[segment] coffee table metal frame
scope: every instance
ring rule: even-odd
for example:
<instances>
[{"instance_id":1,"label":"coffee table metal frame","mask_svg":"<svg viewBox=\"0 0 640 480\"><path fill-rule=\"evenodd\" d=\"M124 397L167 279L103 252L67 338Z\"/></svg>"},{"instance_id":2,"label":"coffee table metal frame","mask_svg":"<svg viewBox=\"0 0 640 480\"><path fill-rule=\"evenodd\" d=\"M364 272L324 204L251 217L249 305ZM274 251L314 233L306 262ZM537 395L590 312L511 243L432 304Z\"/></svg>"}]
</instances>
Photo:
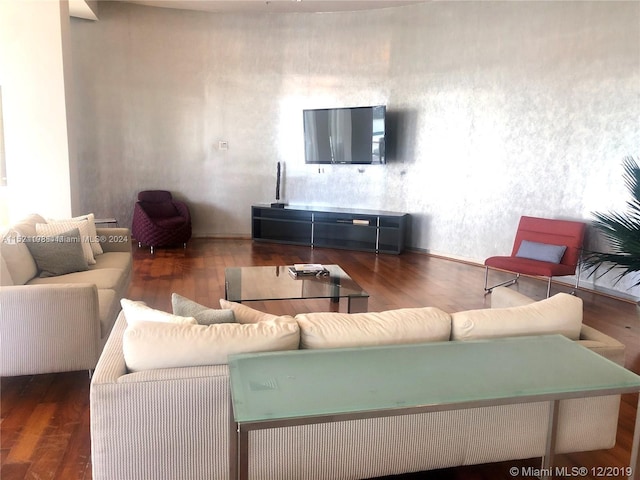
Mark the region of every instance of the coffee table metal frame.
<instances>
[{"instance_id":1,"label":"coffee table metal frame","mask_svg":"<svg viewBox=\"0 0 640 480\"><path fill-rule=\"evenodd\" d=\"M323 265L330 273L326 276L317 276L312 275L293 278L288 271L289 266L264 266L230 267L225 269L225 299L239 303L254 301L289 300L319 299L328 298L337 303L340 298L348 298L347 312L351 313L366 312L368 308L368 295L339 265Z\"/></svg>"},{"instance_id":2,"label":"coffee table metal frame","mask_svg":"<svg viewBox=\"0 0 640 480\"><path fill-rule=\"evenodd\" d=\"M557 433L559 404L561 400L640 392L640 377L622 367L560 335L548 335L469 342L441 342L426 344L402 345L345 349L315 350L232 355L229 359L230 375L230 437L229 460L231 479L247 480L249 463L248 454L249 431L254 430L414 414L494 406L539 402L549 402L549 410L545 452L541 467L544 479L550 478L553 467ZM357 405L347 405L341 410L302 414L293 412L289 415L275 412L271 407L268 414L253 410L247 415L247 405L239 397L245 398L250 389L247 383L253 367L266 368L263 363L270 359L295 364L296 356L313 354L320 363L325 356L345 353L358 355L358 351L385 349L396 355L404 348L458 348L457 355L461 344L488 344L494 352L507 343L507 347L518 350L534 347L541 341L554 351L567 350L565 369L579 368L582 361L587 360L600 369L600 376L611 377L602 386L586 385L582 388L574 384L563 390L554 385L555 391L545 393L543 385L536 394L536 386L532 387L531 392L523 395L514 392L510 395L498 390L494 396L485 394L468 400L435 401L426 394L423 402L417 401L398 407L366 408L360 411ZM637 414L630 458L631 473L629 480L640 480L640 414ZM480 373L488 366L482 357L474 356L474 362L466 365L465 369ZM549 368L549 361L541 351L541 361L532 369L542 371ZM337 371L332 370L328 378L333 378L350 369L352 364L347 362ZM321 379L319 387L330 393L331 379L323 384ZM290 391L281 395L290 401L295 395ZM447 398L448 391L438 390L438 396ZM520 377L527 377L529 372L514 373ZM384 388L384 383L377 383L375 387ZM636 411L640 412L640 398ZM289 373L286 378L296 378ZM314 376L314 386L319 383ZM450 377L452 372L447 372L446 377ZM449 384L455 385L455 378ZM246 412L239 414L238 409ZM243 415L248 418L237 418Z\"/></svg>"}]
</instances>

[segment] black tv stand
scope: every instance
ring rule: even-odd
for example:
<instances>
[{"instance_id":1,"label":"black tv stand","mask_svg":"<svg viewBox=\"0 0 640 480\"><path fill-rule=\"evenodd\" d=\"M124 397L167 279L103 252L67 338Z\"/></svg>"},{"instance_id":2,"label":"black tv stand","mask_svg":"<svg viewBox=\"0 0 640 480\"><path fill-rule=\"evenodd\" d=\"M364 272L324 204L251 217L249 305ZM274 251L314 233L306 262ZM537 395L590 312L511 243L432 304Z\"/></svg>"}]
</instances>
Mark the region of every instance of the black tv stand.
<instances>
[{"instance_id":1,"label":"black tv stand","mask_svg":"<svg viewBox=\"0 0 640 480\"><path fill-rule=\"evenodd\" d=\"M319 247L337 248L397 254L404 250L406 231L409 217L407 213L322 207L292 206L274 207L266 205L252 205L252 238L256 241L274 242Z\"/></svg>"}]
</instances>

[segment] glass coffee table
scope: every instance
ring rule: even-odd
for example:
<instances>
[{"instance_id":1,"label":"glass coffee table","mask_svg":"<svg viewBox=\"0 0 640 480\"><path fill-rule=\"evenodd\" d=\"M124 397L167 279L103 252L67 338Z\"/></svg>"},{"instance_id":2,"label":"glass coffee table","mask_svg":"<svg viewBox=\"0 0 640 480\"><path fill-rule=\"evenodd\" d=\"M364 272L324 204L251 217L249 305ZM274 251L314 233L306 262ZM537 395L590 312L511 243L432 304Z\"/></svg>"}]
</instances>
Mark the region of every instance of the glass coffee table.
<instances>
[{"instance_id":1,"label":"glass coffee table","mask_svg":"<svg viewBox=\"0 0 640 480\"><path fill-rule=\"evenodd\" d=\"M546 450L542 465L543 472L552 472L559 418L559 401L566 399L640 392L640 376L560 335L551 335L462 342L445 342L357 348L308 350L230 355L229 361L231 400L230 423L230 479L248 479L249 431L320 423L534 402L549 402L547 429ZM637 417L631 452L629 478L639 480L640 415Z\"/></svg>"},{"instance_id":2,"label":"glass coffee table","mask_svg":"<svg viewBox=\"0 0 640 480\"><path fill-rule=\"evenodd\" d=\"M348 300L347 312L351 313L366 312L368 308L368 300L369 296L339 265L323 265L329 274L323 276L307 275L301 275L295 278L289 274L288 266L266 266L230 267L225 269L225 298L230 301L239 302L283 300L321 299L326 298L338 302L342 297Z\"/></svg>"}]
</instances>

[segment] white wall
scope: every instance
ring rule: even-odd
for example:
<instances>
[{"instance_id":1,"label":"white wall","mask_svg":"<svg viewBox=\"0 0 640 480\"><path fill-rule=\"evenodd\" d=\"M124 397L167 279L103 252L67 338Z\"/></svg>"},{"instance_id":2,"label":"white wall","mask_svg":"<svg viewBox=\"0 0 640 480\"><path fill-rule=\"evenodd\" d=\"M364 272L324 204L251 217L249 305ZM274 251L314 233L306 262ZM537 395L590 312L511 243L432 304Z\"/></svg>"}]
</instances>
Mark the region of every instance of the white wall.
<instances>
[{"instance_id":1,"label":"white wall","mask_svg":"<svg viewBox=\"0 0 640 480\"><path fill-rule=\"evenodd\" d=\"M73 21L72 30L79 135L79 172L82 208L129 223L137 191L150 188L166 188L192 204L195 235L248 235L250 231L250 204L273 201L276 161L285 162L284 197L290 203L408 211L412 216L411 246L430 252L480 262L490 255L509 253L518 219L523 214L590 221L592 211L623 208L626 197L621 177L623 156L640 154L640 2L481 2L436 2L382 10L328 14L208 14L106 2L101 4L99 23ZM302 108L387 103L394 152L387 166L324 166L324 173L303 163ZM219 140L229 141L229 151L217 150Z\"/></svg>"},{"instance_id":2,"label":"white wall","mask_svg":"<svg viewBox=\"0 0 640 480\"><path fill-rule=\"evenodd\" d=\"M67 108L70 104L65 89L71 87L69 56L70 51L68 6L66 2L46 1L0 2L0 82L3 98L2 104L7 175L6 199L8 203L9 219L14 220L34 212L53 217L68 217L72 212L73 195L79 195L72 187L75 142L69 143L69 126L67 122Z\"/></svg>"}]
</instances>

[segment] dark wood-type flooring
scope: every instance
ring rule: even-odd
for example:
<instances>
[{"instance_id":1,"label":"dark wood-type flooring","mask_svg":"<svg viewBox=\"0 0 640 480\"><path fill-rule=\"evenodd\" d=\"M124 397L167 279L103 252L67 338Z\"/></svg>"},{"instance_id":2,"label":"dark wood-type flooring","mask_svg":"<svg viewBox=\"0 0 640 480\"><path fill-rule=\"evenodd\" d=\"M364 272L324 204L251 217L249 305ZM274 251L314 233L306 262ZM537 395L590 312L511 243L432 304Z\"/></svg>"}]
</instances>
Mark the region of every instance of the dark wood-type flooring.
<instances>
[{"instance_id":1,"label":"dark wood-type flooring","mask_svg":"<svg viewBox=\"0 0 640 480\"><path fill-rule=\"evenodd\" d=\"M186 249L157 249L155 256L134 245L134 275L128 298L145 301L154 308L170 310L170 293L175 292L216 308L218 299L224 296L224 268L230 266L269 265L308 263L340 264L370 295L369 311L377 311L401 307L435 306L449 312L486 307L489 301L483 294L484 268L414 252L406 252L399 256L259 243L243 239L193 239ZM89 380L87 372L62 373L6 378L1 379L1 459L0 476L1 480L42 479L81 480L91 479ZM626 367L640 374L640 323L635 304L580 290L578 294L584 301L584 322L614 337L626 345ZM557 456L558 466L588 468L588 474L579 478L624 478L614 469L628 465L638 395L624 395L622 400L617 445L611 450ZM539 459L532 459L419 473L393 478L412 479L476 479L497 480L525 477L509 473L511 468L540 467ZM345 306L319 301L275 302L255 306L276 313L292 313L340 308ZM544 281L524 278L516 288L528 295L541 299L545 293ZM570 286L554 285L551 293L570 290ZM496 273L492 278L500 278L504 274Z\"/></svg>"}]
</instances>

